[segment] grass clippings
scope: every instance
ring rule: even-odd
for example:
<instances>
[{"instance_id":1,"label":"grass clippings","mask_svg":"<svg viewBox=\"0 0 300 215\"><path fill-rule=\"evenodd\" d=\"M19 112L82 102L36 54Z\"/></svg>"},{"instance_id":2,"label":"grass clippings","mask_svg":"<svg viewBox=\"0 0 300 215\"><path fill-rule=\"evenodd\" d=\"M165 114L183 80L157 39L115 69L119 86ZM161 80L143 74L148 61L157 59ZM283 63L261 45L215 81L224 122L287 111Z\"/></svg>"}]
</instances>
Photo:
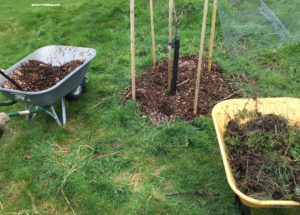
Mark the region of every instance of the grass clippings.
<instances>
[{"instance_id":1,"label":"grass clippings","mask_svg":"<svg viewBox=\"0 0 300 215\"><path fill-rule=\"evenodd\" d=\"M230 163L238 186L241 191L246 194L257 199L268 200L292 200L300 202L300 132L299 128L290 126L287 120L283 117L271 114L265 115L258 113L249 112L241 118L250 117L250 120L243 124L240 123L241 117L239 116L229 122L225 136L225 142L228 148Z\"/></svg>"}]
</instances>

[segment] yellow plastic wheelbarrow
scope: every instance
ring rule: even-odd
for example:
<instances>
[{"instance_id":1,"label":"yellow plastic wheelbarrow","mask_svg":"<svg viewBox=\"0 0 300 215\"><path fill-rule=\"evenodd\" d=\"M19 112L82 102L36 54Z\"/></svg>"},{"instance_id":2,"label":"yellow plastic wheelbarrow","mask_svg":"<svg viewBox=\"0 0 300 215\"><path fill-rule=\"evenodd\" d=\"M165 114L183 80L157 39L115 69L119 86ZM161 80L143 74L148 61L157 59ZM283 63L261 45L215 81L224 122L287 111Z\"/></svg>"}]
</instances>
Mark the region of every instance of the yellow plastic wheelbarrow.
<instances>
[{"instance_id":1,"label":"yellow plastic wheelbarrow","mask_svg":"<svg viewBox=\"0 0 300 215\"><path fill-rule=\"evenodd\" d=\"M212 115L222 157L223 162L225 169L227 180L231 188L236 195L235 200L235 205L238 213L244 215L251 214L250 207L257 208L279 208L300 207L300 203L295 201L273 200L258 200L250 197L241 192L238 188L235 180L230 166L227 157L227 153L226 146L224 142L224 135L226 127L229 121L240 111L245 109L249 111L253 111L257 110L263 114L274 114L283 116L288 119L290 124L300 127L300 99L292 98L262 98L260 99L237 99L227 100L222 102L218 104L213 108Z\"/></svg>"}]
</instances>

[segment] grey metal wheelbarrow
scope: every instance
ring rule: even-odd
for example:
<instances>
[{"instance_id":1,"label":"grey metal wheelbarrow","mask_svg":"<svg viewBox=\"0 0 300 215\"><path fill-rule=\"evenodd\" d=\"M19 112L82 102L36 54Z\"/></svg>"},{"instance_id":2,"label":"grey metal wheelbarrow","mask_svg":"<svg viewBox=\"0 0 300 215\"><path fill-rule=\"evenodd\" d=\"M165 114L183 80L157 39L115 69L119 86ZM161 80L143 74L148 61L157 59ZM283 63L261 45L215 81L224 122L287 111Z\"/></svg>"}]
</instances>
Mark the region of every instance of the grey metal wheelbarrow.
<instances>
[{"instance_id":1,"label":"grey metal wheelbarrow","mask_svg":"<svg viewBox=\"0 0 300 215\"><path fill-rule=\"evenodd\" d=\"M91 48L55 45L51 45L40 48L5 71L7 75L15 71L20 65L32 60L37 60L56 66L62 65L73 60L80 60L85 62L78 67L55 85L45 90L34 92L28 92L12 89L2 88L3 84L6 80L4 77L0 76L0 92L10 101L0 102L0 106L7 106L15 104L17 102L21 102L25 104L25 111L12 112L7 114L9 117L25 115L28 120L37 113L40 112L45 112L54 118L59 126L62 124L66 124L67 120L67 114L65 102L65 98L75 97L79 95L83 92L87 81L86 72L90 63L96 57L96 50ZM59 101L61 101L62 119L59 118L53 105Z\"/></svg>"}]
</instances>

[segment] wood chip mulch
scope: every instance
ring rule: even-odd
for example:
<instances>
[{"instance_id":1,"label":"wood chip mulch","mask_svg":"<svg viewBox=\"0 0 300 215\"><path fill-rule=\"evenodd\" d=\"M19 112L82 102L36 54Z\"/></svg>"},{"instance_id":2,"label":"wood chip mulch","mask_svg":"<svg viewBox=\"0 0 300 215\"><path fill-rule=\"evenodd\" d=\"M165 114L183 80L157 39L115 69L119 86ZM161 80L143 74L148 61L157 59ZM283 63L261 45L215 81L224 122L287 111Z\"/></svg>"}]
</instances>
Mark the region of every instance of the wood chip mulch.
<instances>
[{"instance_id":1,"label":"wood chip mulch","mask_svg":"<svg viewBox=\"0 0 300 215\"><path fill-rule=\"evenodd\" d=\"M176 96L169 96L167 89L167 69L168 61L163 61L159 62L153 67L149 69L143 74L136 79L136 97L142 108L145 113L150 116L153 124L158 124L166 122L171 122L180 119L190 122L197 116L210 114L213 107L220 101L234 97L236 97L236 93L233 90L232 83L224 76L222 70L217 64L213 64L211 73L209 73L207 68L208 60L203 58L203 61L201 79L201 83L198 108L198 114L194 116L193 110L195 91L196 74L198 61L198 56L187 56L181 58L179 62L179 66L177 88L177 92ZM123 95L125 100L131 99L131 85Z\"/></svg>"}]
</instances>

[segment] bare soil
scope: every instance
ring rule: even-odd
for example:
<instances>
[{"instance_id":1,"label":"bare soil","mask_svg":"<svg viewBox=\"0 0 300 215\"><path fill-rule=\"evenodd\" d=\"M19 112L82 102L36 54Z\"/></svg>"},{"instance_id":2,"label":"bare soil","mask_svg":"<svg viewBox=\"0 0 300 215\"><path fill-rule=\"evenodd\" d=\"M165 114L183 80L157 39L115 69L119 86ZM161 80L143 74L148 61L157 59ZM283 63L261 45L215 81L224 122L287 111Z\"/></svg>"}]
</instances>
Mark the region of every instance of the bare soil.
<instances>
[{"instance_id":1,"label":"bare soil","mask_svg":"<svg viewBox=\"0 0 300 215\"><path fill-rule=\"evenodd\" d=\"M211 73L208 72L207 66L208 62L206 58L203 60L199 98L198 111L197 115L193 115L193 110L195 91L196 76L198 61L198 56L188 56L180 58L179 65L177 88L177 94L174 96L170 96L167 89L167 72L168 62L164 61L158 62L155 66L150 68L143 74L136 79L136 97L141 106L143 111L151 117L153 123L158 124L162 122L168 122L180 119L187 121L192 121L196 116L209 114L214 106L220 101L224 99L228 99L237 95L233 93L232 83L224 75L221 68L217 64L213 64ZM130 86L124 94L126 100L131 99L131 88Z\"/></svg>"},{"instance_id":2,"label":"bare soil","mask_svg":"<svg viewBox=\"0 0 300 215\"><path fill-rule=\"evenodd\" d=\"M9 76L14 80L22 87L23 91L27 91L34 92L45 90L53 86L73 71L85 62L79 60L75 60L68 62L61 66L54 66L40 61L34 60L29 60L27 63L23 64L12 73ZM10 89L18 89L15 85L8 81L5 81L2 87Z\"/></svg>"},{"instance_id":3,"label":"bare soil","mask_svg":"<svg viewBox=\"0 0 300 215\"><path fill-rule=\"evenodd\" d=\"M236 181L239 188L242 192L257 199L293 200L300 202L300 149L299 145L300 139L300 131L298 128L290 127L286 119L275 115L263 115L259 114L251 116L251 120L244 124L240 124L238 118L234 119L229 122L225 136L225 142L227 146L231 166L233 170Z\"/></svg>"}]
</instances>

